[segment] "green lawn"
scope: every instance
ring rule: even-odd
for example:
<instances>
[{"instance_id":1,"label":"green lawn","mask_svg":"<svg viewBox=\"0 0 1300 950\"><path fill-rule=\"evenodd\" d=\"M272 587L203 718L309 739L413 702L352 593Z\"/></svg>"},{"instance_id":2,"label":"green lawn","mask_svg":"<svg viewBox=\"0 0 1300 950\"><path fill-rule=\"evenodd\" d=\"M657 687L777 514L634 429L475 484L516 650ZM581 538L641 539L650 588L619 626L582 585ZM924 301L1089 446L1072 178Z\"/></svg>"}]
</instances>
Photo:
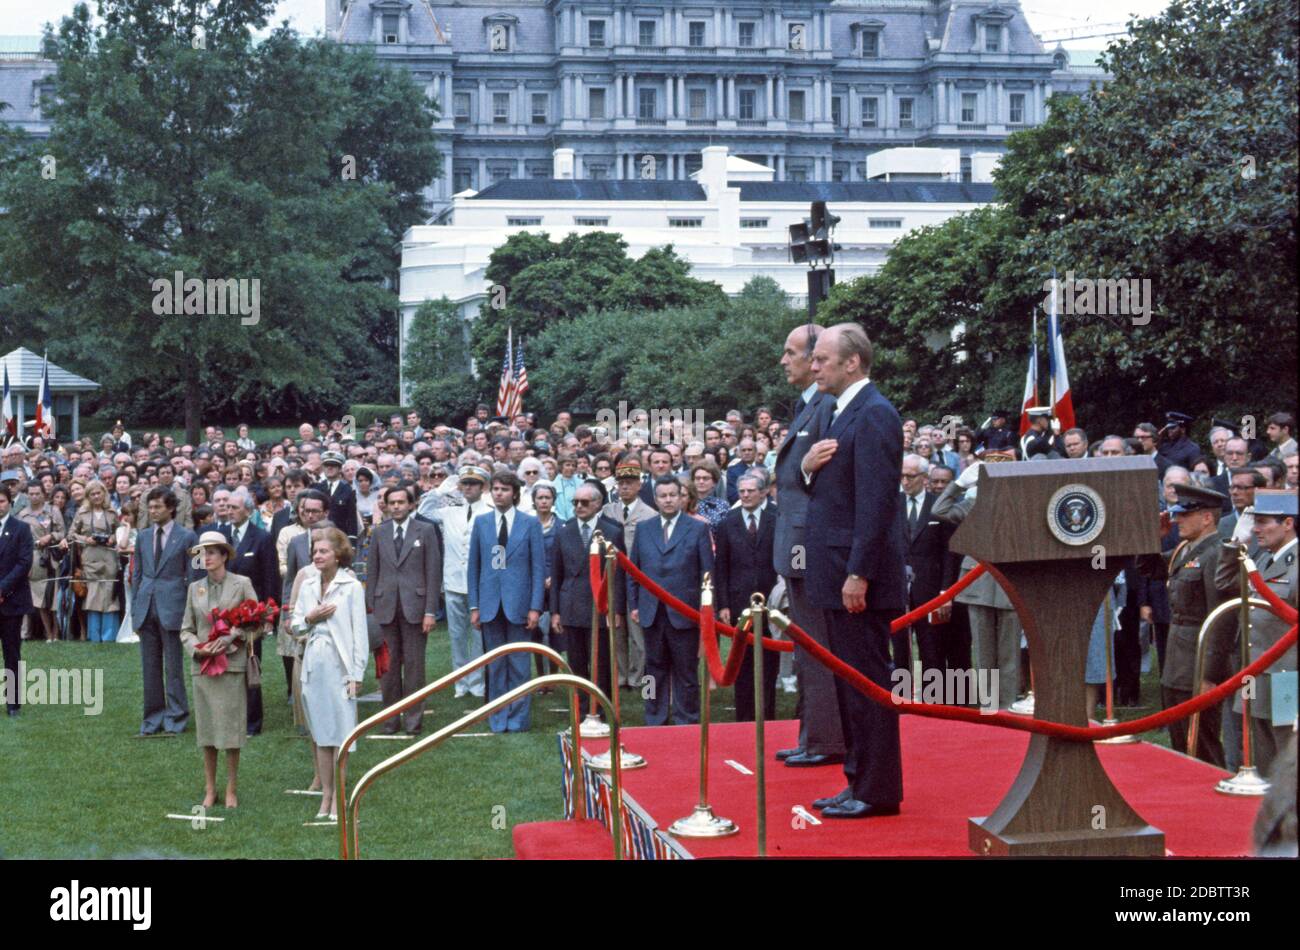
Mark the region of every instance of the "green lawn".
<instances>
[{"instance_id":1,"label":"green lawn","mask_svg":"<svg viewBox=\"0 0 1300 950\"><path fill-rule=\"evenodd\" d=\"M29 642L22 649L28 668L103 668L105 702L100 716L85 716L80 706L28 706L18 719L0 719L0 769L7 795L0 816L0 858L228 857L332 858L337 856L337 832L331 827L302 827L315 814L319 798L284 794L285 789L306 787L311 775L308 747L292 725L279 659L268 650L264 681L266 720L263 734L249 741L241 757L240 808L230 813L219 807L210 812L227 820L198 829L165 814L190 814L202 797L201 759L191 731L177 739L137 740L141 699L138 646ZM531 733L457 738L377 781L362 805L362 854L368 858L506 858L512 855L509 827L516 823L560 818L562 804L555 734L568 725L562 693L534 697ZM362 740L352 758L351 782L386 756L406 747L406 741ZM448 689L432 700L426 714L426 734L474 707L473 699L453 699ZM450 662L445 627L440 626L429 639L429 677L448 671ZM1156 711L1159 691L1156 676L1143 677L1144 707L1117 711L1125 721ZM638 691L622 691L622 707L626 724L643 725L643 705ZM715 719L731 721L732 689L714 692ZM778 690L778 717L794 716L794 696ZM1168 746L1164 730L1143 738ZM362 704L363 716L379 707ZM488 732L485 722L471 731ZM364 690L376 689L371 676ZM224 761L217 779L224 783Z\"/></svg>"}]
</instances>

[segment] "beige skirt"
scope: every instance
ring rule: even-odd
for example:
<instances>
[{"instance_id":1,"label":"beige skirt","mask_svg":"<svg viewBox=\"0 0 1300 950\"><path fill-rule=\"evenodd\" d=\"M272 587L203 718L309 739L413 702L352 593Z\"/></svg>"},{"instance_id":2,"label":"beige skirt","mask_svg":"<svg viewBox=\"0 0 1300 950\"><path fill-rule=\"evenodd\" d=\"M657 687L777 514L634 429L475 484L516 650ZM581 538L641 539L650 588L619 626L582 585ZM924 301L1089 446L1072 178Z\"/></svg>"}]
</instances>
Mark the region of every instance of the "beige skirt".
<instances>
[{"instance_id":1,"label":"beige skirt","mask_svg":"<svg viewBox=\"0 0 1300 950\"><path fill-rule=\"evenodd\" d=\"M193 674L194 714L197 742L200 747L212 747L218 749L240 749L245 745L247 730L247 684L245 671L228 672L215 677Z\"/></svg>"}]
</instances>

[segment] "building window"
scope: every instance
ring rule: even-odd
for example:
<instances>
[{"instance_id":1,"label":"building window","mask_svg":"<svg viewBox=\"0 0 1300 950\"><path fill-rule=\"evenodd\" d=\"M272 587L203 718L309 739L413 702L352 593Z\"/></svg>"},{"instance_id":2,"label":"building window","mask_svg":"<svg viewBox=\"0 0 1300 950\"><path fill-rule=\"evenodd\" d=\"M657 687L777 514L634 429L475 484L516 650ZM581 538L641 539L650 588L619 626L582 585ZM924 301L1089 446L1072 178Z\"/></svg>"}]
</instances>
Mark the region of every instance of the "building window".
<instances>
[{"instance_id":1,"label":"building window","mask_svg":"<svg viewBox=\"0 0 1300 950\"><path fill-rule=\"evenodd\" d=\"M550 179L552 172L552 167L550 163L544 162L534 162L528 164L528 174L531 179Z\"/></svg>"},{"instance_id":2,"label":"building window","mask_svg":"<svg viewBox=\"0 0 1300 950\"><path fill-rule=\"evenodd\" d=\"M490 177L493 183L511 179L511 166L502 165L498 166L490 167L489 172Z\"/></svg>"},{"instance_id":3,"label":"building window","mask_svg":"<svg viewBox=\"0 0 1300 950\"><path fill-rule=\"evenodd\" d=\"M742 89L738 91L738 118L751 120L756 118L756 111L757 91L753 89Z\"/></svg>"},{"instance_id":4,"label":"building window","mask_svg":"<svg viewBox=\"0 0 1300 950\"><path fill-rule=\"evenodd\" d=\"M738 25L738 46L743 47L754 47L756 35L756 24L752 22L740 22Z\"/></svg>"},{"instance_id":5,"label":"building window","mask_svg":"<svg viewBox=\"0 0 1300 950\"><path fill-rule=\"evenodd\" d=\"M398 41L399 25L399 14L384 14L382 20L382 30L384 43L389 44L396 44Z\"/></svg>"},{"instance_id":6,"label":"building window","mask_svg":"<svg viewBox=\"0 0 1300 950\"><path fill-rule=\"evenodd\" d=\"M976 123L977 95L973 93L961 93L961 101L960 120L962 123L969 124Z\"/></svg>"},{"instance_id":7,"label":"building window","mask_svg":"<svg viewBox=\"0 0 1300 950\"><path fill-rule=\"evenodd\" d=\"M608 226L609 221L609 217L594 217L576 216L574 219L574 226L603 227Z\"/></svg>"},{"instance_id":8,"label":"building window","mask_svg":"<svg viewBox=\"0 0 1300 950\"><path fill-rule=\"evenodd\" d=\"M869 218L868 223L869 228L874 229L902 229L902 218Z\"/></svg>"},{"instance_id":9,"label":"building window","mask_svg":"<svg viewBox=\"0 0 1300 950\"><path fill-rule=\"evenodd\" d=\"M703 218L697 217L669 217L669 228L702 228L703 224Z\"/></svg>"},{"instance_id":10,"label":"building window","mask_svg":"<svg viewBox=\"0 0 1300 950\"><path fill-rule=\"evenodd\" d=\"M788 48L791 50L802 51L807 49L806 34L806 24L802 23L790 23L788 27Z\"/></svg>"},{"instance_id":11,"label":"building window","mask_svg":"<svg viewBox=\"0 0 1300 950\"><path fill-rule=\"evenodd\" d=\"M657 115L657 90L650 88L637 88L638 104L638 117L642 119L654 119Z\"/></svg>"},{"instance_id":12,"label":"building window","mask_svg":"<svg viewBox=\"0 0 1300 950\"><path fill-rule=\"evenodd\" d=\"M842 124L842 97L832 97L831 104L831 118L832 124L838 127Z\"/></svg>"},{"instance_id":13,"label":"building window","mask_svg":"<svg viewBox=\"0 0 1300 950\"><path fill-rule=\"evenodd\" d=\"M546 124L548 119L547 115L548 109L548 102L549 96L545 93L534 93L531 97L531 110L532 122L535 124Z\"/></svg>"},{"instance_id":14,"label":"building window","mask_svg":"<svg viewBox=\"0 0 1300 950\"><path fill-rule=\"evenodd\" d=\"M740 218L740 227L743 229L766 229L769 225L769 218Z\"/></svg>"},{"instance_id":15,"label":"building window","mask_svg":"<svg viewBox=\"0 0 1300 950\"><path fill-rule=\"evenodd\" d=\"M508 217L507 222L507 226L518 227L531 227L540 226L542 222L542 217Z\"/></svg>"},{"instance_id":16,"label":"building window","mask_svg":"<svg viewBox=\"0 0 1300 950\"><path fill-rule=\"evenodd\" d=\"M1012 124L1020 124L1024 122L1025 95L1022 93L1011 93L1009 99L1009 122Z\"/></svg>"},{"instance_id":17,"label":"building window","mask_svg":"<svg viewBox=\"0 0 1300 950\"><path fill-rule=\"evenodd\" d=\"M962 156L960 160L960 173L961 181L968 183L972 181L972 161L970 156Z\"/></svg>"},{"instance_id":18,"label":"building window","mask_svg":"<svg viewBox=\"0 0 1300 950\"><path fill-rule=\"evenodd\" d=\"M703 47L705 44L705 23L702 21L690 21L688 24L688 45L692 47Z\"/></svg>"},{"instance_id":19,"label":"building window","mask_svg":"<svg viewBox=\"0 0 1300 950\"><path fill-rule=\"evenodd\" d=\"M985 51L992 53L1000 52L1000 48L1001 28L997 26L985 26Z\"/></svg>"},{"instance_id":20,"label":"building window","mask_svg":"<svg viewBox=\"0 0 1300 950\"><path fill-rule=\"evenodd\" d=\"M642 20L638 22L638 44L642 46L656 46L656 22L652 20Z\"/></svg>"},{"instance_id":21,"label":"building window","mask_svg":"<svg viewBox=\"0 0 1300 950\"><path fill-rule=\"evenodd\" d=\"M588 22L588 45L591 47L605 47L605 21L601 20L592 20Z\"/></svg>"},{"instance_id":22,"label":"building window","mask_svg":"<svg viewBox=\"0 0 1300 950\"><path fill-rule=\"evenodd\" d=\"M453 189L454 193L459 193L472 188L473 174L472 169L467 167L458 167L454 169L453 178Z\"/></svg>"},{"instance_id":23,"label":"building window","mask_svg":"<svg viewBox=\"0 0 1300 950\"><path fill-rule=\"evenodd\" d=\"M787 169L787 180L797 182L804 182L808 181L808 170L806 166L795 166Z\"/></svg>"},{"instance_id":24,"label":"building window","mask_svg":"<svg viewBox=\"0 0 1300 950\"><path fill-rule=\"evenodd\" d=\"M468 120L470 112L470 94L465 92L457 92L453 94L453 107L455 120Z\"/></svg>"},{"instance_id":25,"label":"building window","mask_svg":"<svg viewBox=\"0 0 1300 950\"><path fill-rule=\"evenodd\" d=\"M702 169L702 156L698 153L686 153L684 163L684 171L687 176Z\"/></svg>"},{"instance_id":26,"label":"building window","mask_svg":"<svg viewBox=\"0 0 1300 950\"><path fill-rule=\"evenodd\" d=\"M707 92L703 89L688 89L688 117L692 119L703 119L707 118Z\"/></svg>"},{"instance_id":27,"label":"building window","mask_svg":"<svg viewBox=\"0 0 1300 950\"><path fill-rule=\"evenodd\" d=\"M588 103L588 116L592 119L606 119L606 90L602 88L593 88L588 91L589 102Z\"/></svg>"},{"instance_id":28,"label":"building window","mask_svg":"<svg viewBox=\"0 0 1300 950\"><path fill-rule=\"evenodd\" d=\"M586 165L587 177L591 180L605 180L608 176L608 169L606 165L602 164L589 164Z\"/></svg>"},{"instance_id":29,"label":"building window","mask_svg":"<svg viewBox=\"0 0 1300 950\"><path fill-rule=\"evenodd\" d=\"M861 55L865 58L879 58L879 32L875 31L863 31L862 36L862 50Z\"/></svg>"},{"instance_id":30,"label":"building window","mask_svg":"<svg viewBox=\"0 0 1300 950\"><path fill-rule=\"evenodd\" d=\"M861 123L863 127L870 128L878 127L878 99L874 97L861 98Z\"/></svg>"},{"instance_id":31,"label":"building window","mask_svg":"<svg viewBox=\"0 0 1300 950\"><path fill-rule=\"evenodd\" d=\"M510 120L510 93L492 93L493 115L493 120L494 124L507 124Z\"/></svg>"},{"instance_id":32,"label":"building window","mask_svg":"<svg viewBox=\"0 0 1300 950\"><path fill-rule=\"evenodd\" d=\"M911 98L900 98L898 101L898 120L900 128L910 129L914 127L914 100Z\"/></svg>"},{"instance_id":33,"label":"building window","mask_svg":"<svg viewBox=\"0 0 1300 950\"><path fill-rule=\"evenodd\" d=\"M791 90L788 95L789 100L787 113L790 120L795 121L805 121L805 92L801 90Z\"/></svg>"}]
</instances>

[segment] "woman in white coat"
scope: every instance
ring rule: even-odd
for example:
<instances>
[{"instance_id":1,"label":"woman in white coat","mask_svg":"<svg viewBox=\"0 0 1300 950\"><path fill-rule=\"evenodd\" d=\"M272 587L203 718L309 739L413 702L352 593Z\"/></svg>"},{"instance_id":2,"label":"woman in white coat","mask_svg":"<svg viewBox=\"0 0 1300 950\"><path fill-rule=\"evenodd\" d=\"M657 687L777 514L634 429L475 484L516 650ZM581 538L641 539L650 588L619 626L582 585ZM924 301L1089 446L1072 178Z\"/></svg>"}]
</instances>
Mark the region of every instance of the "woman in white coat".
<instances>
[{"instance_id":1,"label":"woman in white coat","mask_svg":"<svg viewBox=\"0 0 1300 950\"><path fill-rule=\"evenodd\" d=\"M303 581L293 612L293 629L306 638L302 662L302 702L315 749L316 764L322 787L322 802L317 818L337 819L334 776L335 754L357 723L357 696L370 654L363 586L349 568L354 553L342 531L332 527L312 530L312 560L318 574Z\"/></svg>"}]
</instances>

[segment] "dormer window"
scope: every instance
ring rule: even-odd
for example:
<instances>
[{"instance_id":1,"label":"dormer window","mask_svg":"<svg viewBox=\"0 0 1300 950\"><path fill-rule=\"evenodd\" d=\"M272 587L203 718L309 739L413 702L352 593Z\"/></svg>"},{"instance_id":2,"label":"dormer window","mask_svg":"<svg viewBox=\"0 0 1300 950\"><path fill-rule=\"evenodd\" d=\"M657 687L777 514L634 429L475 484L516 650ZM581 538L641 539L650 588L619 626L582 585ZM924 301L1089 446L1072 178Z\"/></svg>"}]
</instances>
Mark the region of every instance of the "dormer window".
<instances>
[{"instance_id":1,"label":"dormer window","mask_svg":"<svg viewBox=\"0 0 1300 950\"><path fill-rule=\"evenodd\" d=\"M861 54L863 58L879 58L879 32L875 31L863 31L862 36L862 52Z\"/></svg>"},{"instance_id":2,"label":"dormer window","mask_svg":"<svg viewBox=\"0 0 1300 950\"><path fill-rule=\"evenodd\" d=\"M372 41L377 44L397 45L409 43L409 11L411 7L409 0L375 0L370 4L373 15Z\"/></svg>"},{"instance_id":3,"label":"dormer window","mask_svg":"<svg viewBox=\"0 0 1300 950\"><path fill-rule=\"evenodd\" d=\"M1012 15L995 3L975 15L974 19L976 31L974 50L988 53L1003 53L1009 49L1009 25Z\"/></svg>"},{"instance_id":4,"label":"dormer window","mask_svg":"<svg viewBox=\"0 0 1300 950\"><path fill-rule=\"evenodd\" d=\"M803 51L807 49L806 28L806 24L802 23L790 23L788 31L788 49L795 51Z\"/></svg>"},{"instance_id":5,"label":"dormer window","mask_svg":"<svg viewBox=\"0 0 1300 950\"><path fill-rule=\"evenodd\" d=\"M876 18L869 18L850 24L850 31L853 38L855 47L862 58L880 58L881 52L881 35L886 25L884 21Z\"/></svg>"},{"instance_id":6,"label":"dormer window","mask_svg":"<svg viewBox=\"0 0 1300 950\"><path fill-rule=\"evenodd\" d=\"M592 20L588 22L588 45L595 48L604 47L606 34L604 20Z\"/></svg>"},{"instance_id":7,"label":"dormer window","mask_svg":"<svg viewBox=\"0 0 1300 950\"><path fill-rule=\"evenodd\" d=\"M498 13L483 18L488 50L495 53L508 52L514 48L519 21L517 17L510 14Z\"/></svg>"},{"instance_id":8,"label":"dormer window","mask_svg":"<svg viewBox=\"0 0 1300 950\"><path fill-rule=\"evenodd\" d=\"M395 44L399 42L399 27L400 17L396 14L384 14L382 18L382 30L383 42L386 44Z\"/></svg>"}]
</instances>

